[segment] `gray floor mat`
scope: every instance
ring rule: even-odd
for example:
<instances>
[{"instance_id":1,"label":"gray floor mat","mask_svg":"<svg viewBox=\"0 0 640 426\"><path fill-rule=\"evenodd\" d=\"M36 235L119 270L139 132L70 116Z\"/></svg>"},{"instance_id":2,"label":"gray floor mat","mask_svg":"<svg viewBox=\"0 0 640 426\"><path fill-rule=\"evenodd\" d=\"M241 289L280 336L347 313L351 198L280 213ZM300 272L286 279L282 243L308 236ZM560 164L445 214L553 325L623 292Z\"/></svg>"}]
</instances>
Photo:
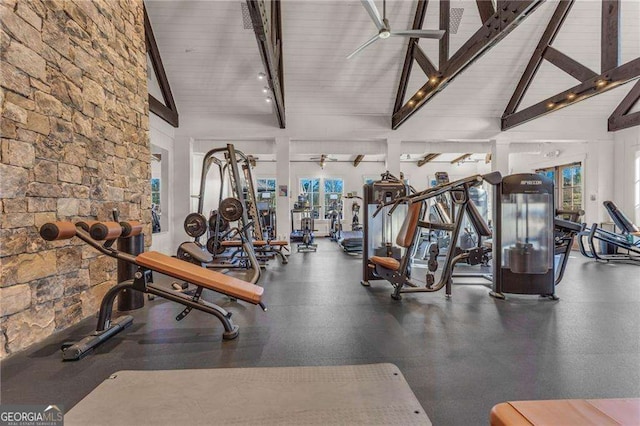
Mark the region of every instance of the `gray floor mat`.
<instances>
[{"instance_id":1,"label":"gray floor mat","mask_svg":"<svg viewBox=\"0 0 640 426\"><path fill-rule=\"evenodd\" d=\"M386 363L352 366L201 369L144 371L121 371L112 375L75 406L65 417L65 425L137 425L158 424L210 425L214 424L309 425L313 424L332 425L342 424L346 425L361 424L431 425L432 424L396 365Z\"/></svg>"}]
</instances>

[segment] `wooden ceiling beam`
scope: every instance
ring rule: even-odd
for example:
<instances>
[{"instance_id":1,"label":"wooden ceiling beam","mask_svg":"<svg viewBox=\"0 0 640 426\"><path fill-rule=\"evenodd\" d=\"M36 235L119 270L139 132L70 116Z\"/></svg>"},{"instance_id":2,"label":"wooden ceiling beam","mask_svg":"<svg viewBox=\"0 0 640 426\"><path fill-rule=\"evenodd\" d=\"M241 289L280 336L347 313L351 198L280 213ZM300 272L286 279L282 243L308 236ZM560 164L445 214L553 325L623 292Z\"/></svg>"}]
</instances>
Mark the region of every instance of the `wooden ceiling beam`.
<instances>
[{"instance_id":1,"label":"wooden ceiling beam","mask_svg":"<svg viewBox=\"0 0 640 426\"><path fill-rule=\"evenodd\" d=\"M160 54L146 9L143 4L145 37L146 51L150 58L155 75L157 79L164 102L160 101L150 94L148 94L149 110L174 127L179 127L179 117L177 109L163 65Z\"/></svg>"},{"instance_id":2,"label":"wooden ceiling beam","mask_svg":"<svg viewBox=\"0 0 640 426\"><path fill-rule=\"evenodd\" d=\"M602 0L601 24L601 72L603 73L620 65L619 59L620 9L619 0Z\"/></svg>"},{"instance_id":3,"label":"wooden ceiling beam","mask_svg":"<svg viewBox=\"0 0 640 426\"><path fill-rule=\"evenodd\" d=\"M583 65L549 45L543 55L543 57L554 65L581 82L586 81L597 76L598 74L587 67Z\"/></svg>"},{"instance_id":4,"label":"wooden ceiling beam","mask_svg":"<svg viewBox=\"0 0 640 426\"><path fill-rule=\"evenodd\" d=\"M635 79L640 78L640 57L588 80L558 94L513 114L503 115L501 127L503 131L514 127L557 110L576 103L612 89Z\"/></svg>"},{"instance_id":5,"label":"wooden ceiling beam","mask_svg":"<svg viewBox=\"0 0 640 426\"><path fill-rule=\"evenodd\" d=\"M426 155L423 158L417 162L417 166L420 167L429 162L434 160L436 158L442 154L438 153L430 153Z\"/></svg>"},{"instance_id":6,"label":"wooden ceiling beam","mask_svg":"<svg viewBox=\"0 0 640 426\"><path fill-rule=\"evenodd\" d=\"M556 37L558 32L565 20L567 15L573 6L575 0L561 0L558 4L536 48L533 53L517 86L505 110L503 116L515 113L521 102L534 77L543 61L543 56L550 45Z\"/></svg>"},{"instance_id":7,"label":"wooden ceiling beam","mask_svg":"<svg viewBox=\"0 0 640 426\"><path fill-rule=\"evenodd\" d=\"M601 35L601 71L600 75L550 46L561 27L575 0L560 0L551 18L502 116L501 127L503 131L609 90L640 77L640 57L619 66L619 31L620 19L619 0L602 0ZM540 66L544 58L559 68L580 81L582 83L520 111L517 110ZM608 121L608 126L611 132L623 122L633 121L633 118L620 118L623 114L616 109Z\"/></svg>"},{"instance_id":8,"label":"wooden ceiling beam","mask_svg":"<svg viewBox=\"0 0 640 426\"><path fill-rule=\"evenodd\" d=\"M399 110L402 106L408 83L413 63L414 55L414 50L418 45L418 38L410 38L408 41L407 49L398 87L398 89L394 106L394 113ZM423 24L428 4L428 0L418 0L416 7L412 29L422 29Z\"/></svg>"},{"instance_id":9,"label":"wooden ceiling beam","mask_svg":"<svg viewBox=\"0 0 640 426\"><path fill-rule=\"evenodd\" d=\"M353 166L356 167L357 167L364 158L364 155L360 154L361 155L357 155L353 163Z\"/></svg>"},{"instance_id":10,"label":"wooden ceiling beam","mask_svg":"<svg viewBox=\"0 0 640 426\"><path fill-rule=\"evenodd\" d=\"M466 153L456 158L449 163L454 164L462 162L468 158L471 157L472 154L470 153Z\"/></svg>"},{"instance_id":11,"label":"wooden ceiling beam","mask_svg":"<svg viewBox=\"0 0 640 426\"><path fill-rule=\"evenodd\" d=\"M444 35L439 41L439 69L444 69L449 61L450 27L450 0L440 0L439 10L440 14L439 25L439 29L445 31Z\"/></svg>"},{"instance_id":12,"label":"wooden ceiling beam","mask_svg":"<svg viewBox=\"0 0 640 426\"><path fill-rule=\"evenodd\" d=\"M628 114L629 112L634 105L640 101L640 81L638 81L610 116L608 120L608 131L616 131L640 125L640 111Z\"/></svg>"},{"instance_id":13,"label":"wooden ceiling beam","mask_svg":"<svg viewBox=\"0 0 640 426\"><path fill-rule=\"evenodd\" d=\"M488 21L495 12L492 0L476 0L477 7L480 15L480 17L483 23Z\"/></svg>"},{"instance_id":14,"label":"wooden ceiling beam","mask_svg":"<svg viewBox=\"0 0 640 426\"><path fill-rule=\"evenodd\" d=\"M497 12L457 51L449 58L448 51L448 31L441 40L439 52L440 59L436 76L431 76L425 84L403 105L399 106L404 97L411 69L406 58L392 119L392 129L396 129L414 114L434 96L446 87L448 83L467 68L475 60L496 44L532 13L545 0L505 0L500 2ZM443 15L448 17L449 0L442 0L440 5L441 13L441 29L448 30L449 22L445 24ZM415 57L415 43L409 43L407 47L407 56ZM447 57L447 61L442 62Z\"/></svg>"},{"instance_id":15,"label":"wooden ceiling beam","mask_svg":"<svg viewBox=\"0 0 640 426\"><path fill-rule=\"evenodd\" d=\"M271 14L269 17L263 0L246 0L251 18L253 27L269 86L271 88L274 98L273 100L274 110L280 128L286 128L284 91L281 18L281 4L280 0L265 0L270 2L271 8Z\"/></svg>"}]
</instances>

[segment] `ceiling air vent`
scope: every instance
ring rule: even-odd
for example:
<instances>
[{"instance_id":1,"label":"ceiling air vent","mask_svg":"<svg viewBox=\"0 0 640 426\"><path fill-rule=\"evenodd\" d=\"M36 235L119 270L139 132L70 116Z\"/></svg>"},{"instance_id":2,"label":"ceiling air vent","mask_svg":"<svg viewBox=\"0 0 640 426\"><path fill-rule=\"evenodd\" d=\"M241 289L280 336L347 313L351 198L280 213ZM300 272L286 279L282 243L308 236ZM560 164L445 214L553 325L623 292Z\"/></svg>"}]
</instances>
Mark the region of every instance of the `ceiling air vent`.
<instances>
[{"instance_id":1,"label":"ceiling air vent","mask_svg":"<svg viewBox=\"0 0 640 426\"><path fill-rule=\"evenodd\" d=\"M249 29L253 30L253 26L251 18L249 11L248 6L245 1L241 3L241 8L243 24L244 29Z\"/></svg>"},{"instance_id":2,"label":"ceiling air vent","mask_svg":"<svg viewBox=\"0 0 640 426\"><path fill-rule=\"evenodd\" d=\"M450 13L450 32L453 34L457 34L457 32L459 28L461 20L464 10L464 8L451 8Z\"/></svg>"}]
</instances>

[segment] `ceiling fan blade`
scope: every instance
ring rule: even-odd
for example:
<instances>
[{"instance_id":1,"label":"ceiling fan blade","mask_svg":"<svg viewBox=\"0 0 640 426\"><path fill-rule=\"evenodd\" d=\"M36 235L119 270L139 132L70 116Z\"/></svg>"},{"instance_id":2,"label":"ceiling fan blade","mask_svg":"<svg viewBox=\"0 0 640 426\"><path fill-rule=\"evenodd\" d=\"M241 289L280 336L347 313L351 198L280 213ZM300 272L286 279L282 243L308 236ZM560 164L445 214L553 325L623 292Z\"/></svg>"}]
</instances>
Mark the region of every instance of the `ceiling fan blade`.
<instances>
[{"instance_id":1,"label":"ceiling fan blade","mask_svg":"<svg viewBox=\"0 0 640 426\"><path fill-rule=\"evenodd\" d=\"M401 30L399 31L392 31L390 36L400 36L409 37L422 38L441 39L446 31L442 30Z\"/></svg>"},{"instance_id":2,"label":"ceiling fan blade","mask_svg":"<svg viewBox=\"0 0 640 426\"><path fill-rule=\"evenodd\" d=\"M379 35L377 33L376 35L357 48L357 49L348 56L347 55L347 59L350 59L356 55L361 51L379 39Z\"/></svg>"},{"instance_id":3,"label":"ceiling fan blade","mask_svg":"<svg viewBox=\"0 0 640 426\"><path fill-rule=\"evenodd\" d=\"M361 0L362 4L369 14L374 23L379 30L383 30L384 26L382 19L376 6L373 0Z\"/></svg>"}]
</instances>

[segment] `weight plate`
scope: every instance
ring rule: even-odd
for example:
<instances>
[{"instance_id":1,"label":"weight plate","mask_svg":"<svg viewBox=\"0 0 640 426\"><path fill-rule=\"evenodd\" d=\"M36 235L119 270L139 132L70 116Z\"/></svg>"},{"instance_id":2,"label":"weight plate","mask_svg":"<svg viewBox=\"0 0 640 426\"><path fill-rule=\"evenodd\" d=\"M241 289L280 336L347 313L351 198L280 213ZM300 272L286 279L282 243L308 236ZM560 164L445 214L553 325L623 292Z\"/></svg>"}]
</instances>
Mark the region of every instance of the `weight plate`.
<instances>
[{"instance_id":1,"label":"weight plate","mask_svg":"<svg viewBox=\"0 0 640 426\"><path fill-rule=\"evenodd\" d=\"M186 218L184 224L184 228L186 233L193 238L197 238L201 236L206 232L207 228L207 221L205 217L201 214L197 213L190 213Z\"/></svg>"},{"instance_id":2,"label":"weight plate","mask_svg":"<svg viewBox=\"0 0 640 426\"><path fill-rule=\"evenodd\" d=\"M236 221L241 218L243 213L243 209L241 201L235 198L230 197L225 199L220 203L219 212L222 217L223 218L230 222Z\"/></svg>"},{"instance_id":3,"label":"weight plate","mask_svg":"<svg viewBox=\"0 0 640 426\"><path fill-rule=\"evenodd\" d=\"M209 238L206 245L207 249L211 254L218 255L224 253L225 249L215 237L210 237L212 238Z\"/></svg>"},{"instance_id":4,"label":"weight plate","mask_svg":"<svg viewBox=\"0 0 640 426\"><path fill-rule=\"evenodd\" d=\"M434 275L428 274L426 276L426 286L427 288L431 288L434 284L435 283L435 279Z\"/></svg>"},{"instance_id":5,"label":"weight plate","mask_svg":"<svg viewBox=\"0 0 640 426\"><path fill-rule=\"evenodd\" d=\"M437 260L429 260L428 263L428 267L429 271L434 272L436 271L438 267L438 263Z\"/></svg>"},{"instance_id":6,"label":"weight plate","mask_svg":"<svg viewBox=\"0 0 640 426\"><path fill-rule=\"evenodd\" d=\"M429 246L429 250L428 248L430 254L436 254L436 256L439 252L438 244L437 243L433 243Z\"/></svg>"},{"instance_id":7,"label":"weight plate","mask_svg":"<svg viewBox=\"0 0 640 426\"><path fill-rule=\"evenodd\" d=\"M219 215L217 210L213 210L209 219L209 228L211 232L216 232L216 222L218 223L218 227L217 232L224 232L228 230L229 226L229 222L220 215Z\"/></svg>"}]
</instances>

